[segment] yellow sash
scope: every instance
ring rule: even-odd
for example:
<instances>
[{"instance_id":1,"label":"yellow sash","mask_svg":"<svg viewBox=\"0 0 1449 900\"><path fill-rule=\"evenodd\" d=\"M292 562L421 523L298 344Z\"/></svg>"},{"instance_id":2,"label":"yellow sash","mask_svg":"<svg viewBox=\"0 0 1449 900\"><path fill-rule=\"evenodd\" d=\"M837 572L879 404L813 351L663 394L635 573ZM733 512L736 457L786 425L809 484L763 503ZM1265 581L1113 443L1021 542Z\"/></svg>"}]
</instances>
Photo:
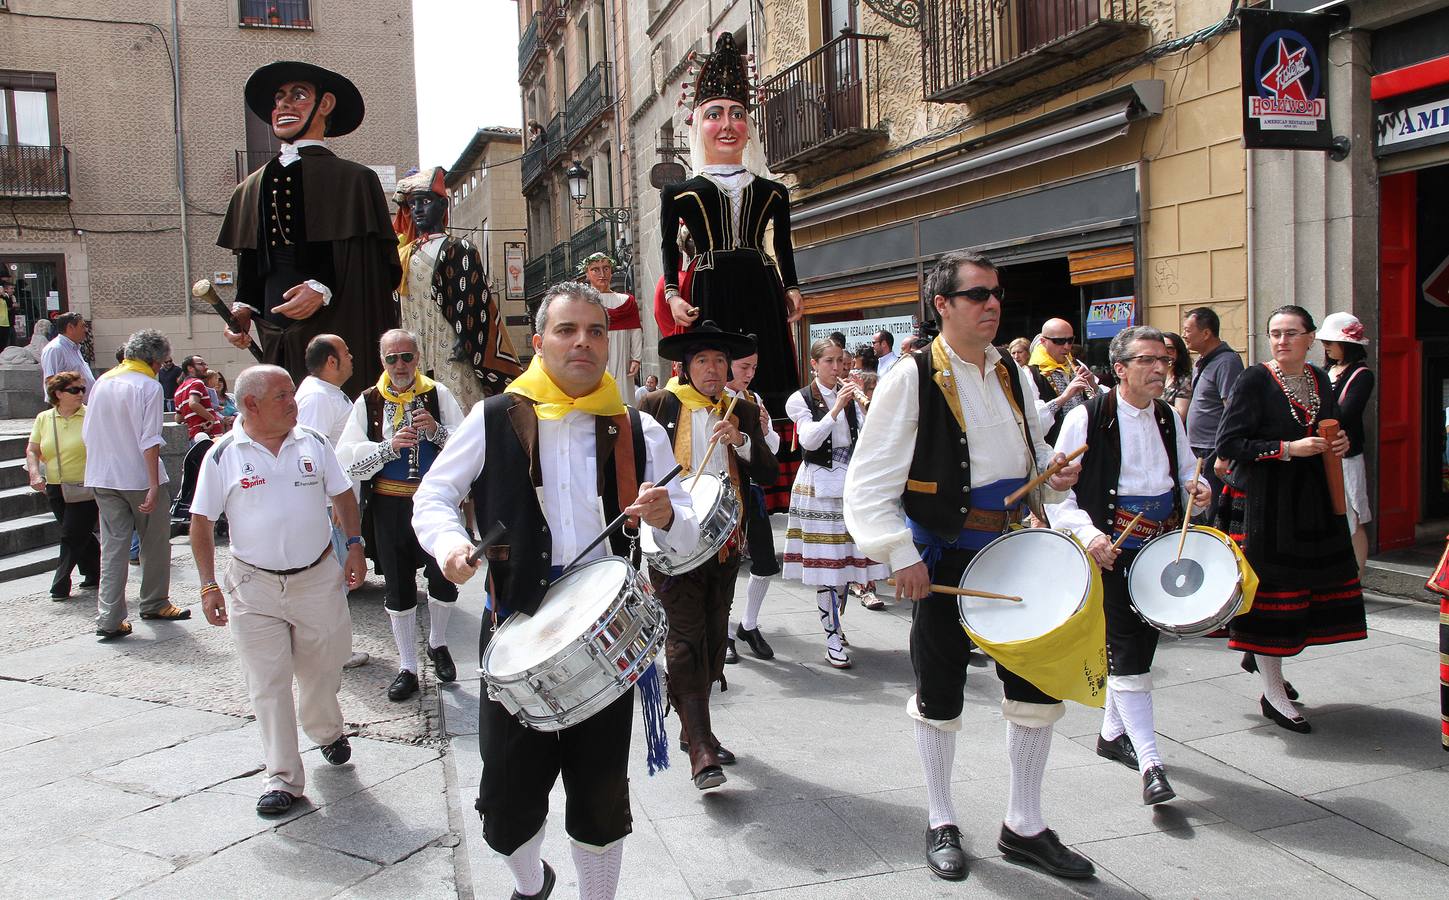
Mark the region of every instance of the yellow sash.
<instances>
[{"instance_id":1,"label":"yellow sash","mask_svg":"<svg viewBox=\"0 0 1449 900\"><path fill-rule=\"evenodd\" d=\"M616 382L608 372L604 373L600 382L590 393L576 398L568 395L556 385L543 366L540 356L535 355L526 370L504 390L534 401L536 414L539 419L553 420L562 418L572 411L580 411L596 416L616 416L626 413Z\"/></svg>"},{"instance_id":2,"label":"yellow sash","mask_svg":"<svg viewBox=\"0 0 1449 900\"><path fill-rule=\"evenodd\" d=\"M126 372L133 372L142 374L149 378L156 379L156 372L147 364L143 361L127 358L101 376L102 379L110 377Z\"/></svg>"}]
</instances>

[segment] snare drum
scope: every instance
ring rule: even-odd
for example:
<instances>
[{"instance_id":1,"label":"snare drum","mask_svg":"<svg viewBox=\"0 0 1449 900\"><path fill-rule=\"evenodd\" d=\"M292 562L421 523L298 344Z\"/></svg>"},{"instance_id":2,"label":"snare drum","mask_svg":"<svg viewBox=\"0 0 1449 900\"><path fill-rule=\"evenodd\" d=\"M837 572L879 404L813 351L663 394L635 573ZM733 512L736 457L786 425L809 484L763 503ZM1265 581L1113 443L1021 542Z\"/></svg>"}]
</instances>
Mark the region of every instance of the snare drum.
<instances>
[{"instance_id":1,"label":"snare drum","mask_svg":"<svg viewBox=\"0 0 1449 900\"><path fill-rule=\"evenodd\" d=\"M499 627L486 648L481 666L489 698L498 701L526 726L539 731L557 731L577 724L597 713L631 689L661 649L668 629L664 610L654 598L647 582L624 558L610 557L584 564L568 572L549 587L538 610L531 616L515 612Z\"/></svg>"},{"instance_id":2,"label":"snare drum","mask_svg":"<svg viewBox=\"0 0 1449 900\"><path fill-rule=\"evenodd\" d=\"M1021 602L960 596L958 606L964 627L975 642L996 661L1052 697L1100 707L1105 696L1106 663L1105 632L1100 571L1075 538L1065 532L1036 528L1014 530L992 541L975 555L961 576L959 587L1021 597Z\"/></svg>"},{"instance_id":3,"label":"snare drum","mask_svg":"<svg viewBox=\"0 0 1449 900\"><path fill-rule=\"evenodd\" d=\"M1247 564L1232 541L1220 531L1200 526L1189 526L1179 562L1178 557L1179 534L1176 530L1148 540L1140 549L1128 572L1128 592L1131 605L1145 622L1160 631L1183 636L1202 636L1222 628L1235 616L1247 611L1252 599L1245 590Z\"/></svg>"},{"instance_id":4,"label":"snare drum","mask_svg":"<svg viewBox=\"0 0 1449 900\"><path fill-rule=\"evenodd\" d=\"M738 526L741 513L739 498L732 484L714 473L704 472L697 479L694 475L685 476L685 488L691 495L692 505L699 522L699 543L691 552L678 554L659 548L655 542L652 529L641 529L641 549L651 569L664 575L675 575L690 571L718 554Z\"/></svg>"}]
</instances>

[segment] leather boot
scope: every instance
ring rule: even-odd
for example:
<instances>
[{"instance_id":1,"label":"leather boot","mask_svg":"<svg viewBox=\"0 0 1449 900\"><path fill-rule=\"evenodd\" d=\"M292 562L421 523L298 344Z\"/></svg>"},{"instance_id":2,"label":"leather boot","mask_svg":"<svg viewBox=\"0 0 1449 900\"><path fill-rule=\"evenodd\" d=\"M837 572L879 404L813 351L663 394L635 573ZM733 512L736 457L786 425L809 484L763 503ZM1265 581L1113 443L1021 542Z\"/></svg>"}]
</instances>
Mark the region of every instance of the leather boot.
<instances>
[{"instance_id":1,"label":"leather boot","mask_svg":"<svg viewBox=\"0 0 1449 900\"><path fill-rule=\"evenodd\" d=\"M711 734L708 695L681 697L678 707L682 725L682 734L701 735L702 739L690 740L689 745L692 778L697 789L705 790L723 785L726 779L714 747L714 742L707 738Z\"/></svg>"},{"instance_id":2,"label":"leather boot","mask_svg":"<svg viewBox=\"0 0 1449 900\"><path fill-rule=\"evenodd\" d=\"M720 765L732 765L737 762L737 758L733 752L723 747L716 736L711 732L708 738ZM681 715L679 742L679 750L688 753L690 741L689 729ZM673 703L677 709L678 703Z\"/></svg>"}]
</instances>

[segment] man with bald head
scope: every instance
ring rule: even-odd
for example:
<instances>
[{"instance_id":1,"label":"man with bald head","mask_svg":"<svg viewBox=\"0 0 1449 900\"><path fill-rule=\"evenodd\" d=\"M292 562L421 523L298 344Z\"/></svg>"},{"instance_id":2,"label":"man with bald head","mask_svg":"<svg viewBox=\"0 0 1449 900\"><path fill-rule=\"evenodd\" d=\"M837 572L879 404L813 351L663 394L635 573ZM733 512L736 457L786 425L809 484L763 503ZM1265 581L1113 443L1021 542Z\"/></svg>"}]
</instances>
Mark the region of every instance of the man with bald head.
<instances>
[{"instance_id":1,"label":"man with bald head","mask_svg":"<svg viewBox=\"0 0 1449 900\"><path fill-rule=\"evenodd\" d=\"M1044 323L1036 345L1032 351L1028 366L1036 384L1040 398L1045 404L1045 412L1051 416L1052 423L1045 437L1046 443L1054 443L1063 421L1068 412L1097 393L1085 368L1072 357L1071 348L1075 340L1073 324L1063 319L1053 318Z\"/></svg>"}]
</instances>

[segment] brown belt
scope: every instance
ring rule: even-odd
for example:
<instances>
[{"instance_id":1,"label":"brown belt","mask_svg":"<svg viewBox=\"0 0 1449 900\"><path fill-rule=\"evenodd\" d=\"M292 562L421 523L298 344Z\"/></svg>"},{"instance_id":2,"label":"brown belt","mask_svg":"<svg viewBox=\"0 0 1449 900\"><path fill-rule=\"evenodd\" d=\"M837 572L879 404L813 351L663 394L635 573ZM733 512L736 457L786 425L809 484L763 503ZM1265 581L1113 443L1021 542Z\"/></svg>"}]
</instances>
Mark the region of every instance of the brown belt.
<instances>
[{"instance_id":1,"label":"brown belt","mask_svg":"<svg viewBox=\"0 0 1449 900\"><path fill-rule=\"evenodd\" d=\"M996 533L1005 531L1010 525L1021 520L1021 515L1015 511L972 508L968 512L962 525L963 529Z\"/></svg>"},{"instance_id":2,"label":"brown belt","mask_svg":"<svg viewBox=\"0 0 1449 900\"><path fill-rule=\"evenodd\" d=\"M1143 518L1132 528L1129 537L1143 541L1147 540L1174 529L1180 524L1181 520L1179 515L1175 513L1164 521L1156 521ZM1136 514L1119 508L1115 513L1112 531L1114 535L1122 534L1135 517Z\"/></svg>"}]
</instances>

